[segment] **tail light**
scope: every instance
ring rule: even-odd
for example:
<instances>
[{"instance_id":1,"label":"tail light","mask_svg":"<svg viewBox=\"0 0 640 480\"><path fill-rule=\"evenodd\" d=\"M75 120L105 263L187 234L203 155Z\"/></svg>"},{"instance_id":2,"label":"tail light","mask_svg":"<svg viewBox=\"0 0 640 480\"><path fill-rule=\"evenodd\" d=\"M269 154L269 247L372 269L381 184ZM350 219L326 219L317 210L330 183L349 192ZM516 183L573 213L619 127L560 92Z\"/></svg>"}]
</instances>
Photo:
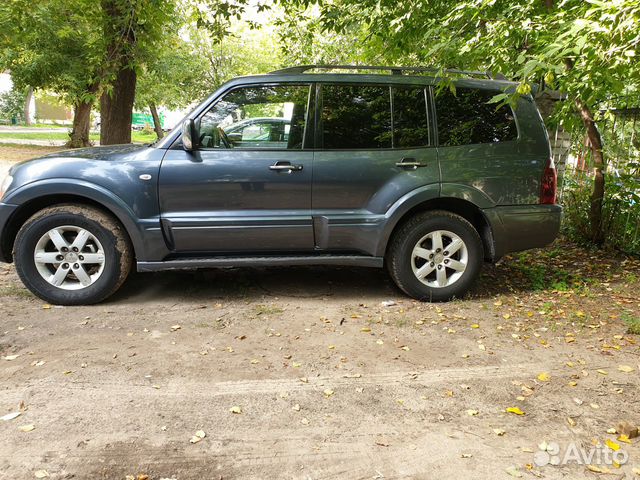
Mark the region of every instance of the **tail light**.
<instances>
[{"instance_id":1,"label":"tail light","mask_svg":"<svg viewBox=\"0 0 640 480\"><path fill-rule=\"evenodd\" d=\"M540 198L539 204L555 204L557 197L557 174L553 158L550 157L547 161L541 181Z\"/></svg>"}]
</instances>

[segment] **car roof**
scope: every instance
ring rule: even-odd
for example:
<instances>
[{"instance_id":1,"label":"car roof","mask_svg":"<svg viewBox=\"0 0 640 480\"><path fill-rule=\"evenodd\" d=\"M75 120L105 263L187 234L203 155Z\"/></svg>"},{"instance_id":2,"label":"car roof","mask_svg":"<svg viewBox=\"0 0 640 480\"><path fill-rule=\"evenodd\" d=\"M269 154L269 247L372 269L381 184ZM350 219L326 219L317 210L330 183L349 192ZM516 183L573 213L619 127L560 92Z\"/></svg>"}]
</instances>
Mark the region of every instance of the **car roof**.
<instances>
[{"instance_id":1,"label":"car roof","mask_svg":"<svg viewBox=\"0 0 640 480\"><path fill-rule=\"evenodd\" d=\"M228 87L240 85L266 83L278 83L282 82L293 83L299 82L304 83L350 83L354 84L364 83L422 85L436 85L443 81L445 77L422 75L404 75L344 73L277 73L272 73L237 77L224 84ZM460 77L450 79L456 86L486 89L502 89L515 87L517 82L499 79Z\"/></svg>"}]
</instances>

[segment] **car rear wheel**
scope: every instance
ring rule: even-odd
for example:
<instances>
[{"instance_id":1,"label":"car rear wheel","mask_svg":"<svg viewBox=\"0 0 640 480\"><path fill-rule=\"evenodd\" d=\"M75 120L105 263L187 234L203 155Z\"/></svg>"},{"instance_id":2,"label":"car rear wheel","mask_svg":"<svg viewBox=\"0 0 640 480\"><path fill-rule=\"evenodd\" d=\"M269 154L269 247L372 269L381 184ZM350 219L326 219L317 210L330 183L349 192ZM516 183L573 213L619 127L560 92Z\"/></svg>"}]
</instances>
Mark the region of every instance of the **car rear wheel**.
<instances>
[{"instance_id":1,"label":"car rear wheel","mask_svg":"<svg viewBox=\"0 0 640 480\"><path fill-rule=\"evenodd\" d=\"M442 301L463 297L472 285L480 272L484 256L482 242L477 231L466 219L446 211L430 211L416 215L396 231L391 240L387 256L387 268L398 287L413 298L428 301Z\"/></svg>"},{"instance_id":2,"label":"car rear wheel","mask_svg":"<svg viewBox=\"0 0 640 480\"><path fill-rule=\"evenodd\" d=\"M20 229L15 242L13 255L18 275L29 290L49 303L63 305L77 305L98 303L114 293L126 279L131 269L132 257L129 239L122 225L112 217L93 207L70 205L60 205L42 210L30 218Z\"/></svg>"}]
</instances>

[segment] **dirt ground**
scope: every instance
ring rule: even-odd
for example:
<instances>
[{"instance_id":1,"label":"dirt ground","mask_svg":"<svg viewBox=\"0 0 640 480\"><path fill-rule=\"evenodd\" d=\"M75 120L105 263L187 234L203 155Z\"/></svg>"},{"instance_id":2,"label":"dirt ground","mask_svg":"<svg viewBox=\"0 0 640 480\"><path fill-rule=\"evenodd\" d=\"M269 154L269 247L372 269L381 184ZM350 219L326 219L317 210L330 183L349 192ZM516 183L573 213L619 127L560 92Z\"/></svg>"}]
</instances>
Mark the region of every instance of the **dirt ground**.
<instances>
[{"instance_id":1,"label":"dirt ground","mask_svg":"<svg viewBox=\"0 0 640 480\"><path fill-rule=\"evenodd\" d=\"M383 270L354 268L312 268L230 269L134 275L114 298L97 306L61 308L45 304L24 289L11 265L0 265L0 416L19 411L19 417L0 421L0 479L307 479L367 479L634 478L633 469L640 467L640 450L637 437L626 443L613 430L621 420L640 424L640 337L626 330L640 321L640 261L560 242L547 249L511 256L496 266L488 266L469 298L444 304L417 303L400 294ZM629 455L625 465L535 465L541 442L557 442L563 450L573 443L585 451L609 441Z\"/></svg>"}]
</instances>

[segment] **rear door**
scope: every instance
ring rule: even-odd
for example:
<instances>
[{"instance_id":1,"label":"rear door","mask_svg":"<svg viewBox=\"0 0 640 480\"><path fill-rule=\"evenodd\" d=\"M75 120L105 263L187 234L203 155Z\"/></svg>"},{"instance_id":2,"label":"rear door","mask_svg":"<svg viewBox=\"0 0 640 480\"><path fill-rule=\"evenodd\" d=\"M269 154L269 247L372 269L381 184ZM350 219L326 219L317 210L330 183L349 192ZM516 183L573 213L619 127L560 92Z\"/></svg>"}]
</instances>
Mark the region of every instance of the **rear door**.
<instances>
[{"instance_id":1,"label":"rear door","mask_svg":"<svg viewBox=\"0 0 640 480\"><path fill-rule=\"evenodd\" d=\"M423 85L328 84L320 84L318 88L319 109L317 115L318 127L316 137L317 148L314 159L312 204L315 224L316 242L319 248L336 251L356 251L374 255L379 229L384 220L384 215L393 203L409 192L425 185L439 182L439 172L436 149L432 147L432 132L428 111L428 89Z\"/></svg>"},{"instance_id":2,"label":"rear door","mask_svg":"<svg viewBox=\"0 0 640 480\"><path fill-rule=\"evenodd\" d=\"M166 235L176 253L224 253L293 252L314 250L314 242L311 212L311 183L313 152L305 143L306 131L312 132L313 126L308 124L311 84L281 84L277 85L253 85L236 88L215 103L200 119L200 147L190 153L180 149L168 150L161 167L159 189L161 214Z\"/></svg>"}]
</instances>

